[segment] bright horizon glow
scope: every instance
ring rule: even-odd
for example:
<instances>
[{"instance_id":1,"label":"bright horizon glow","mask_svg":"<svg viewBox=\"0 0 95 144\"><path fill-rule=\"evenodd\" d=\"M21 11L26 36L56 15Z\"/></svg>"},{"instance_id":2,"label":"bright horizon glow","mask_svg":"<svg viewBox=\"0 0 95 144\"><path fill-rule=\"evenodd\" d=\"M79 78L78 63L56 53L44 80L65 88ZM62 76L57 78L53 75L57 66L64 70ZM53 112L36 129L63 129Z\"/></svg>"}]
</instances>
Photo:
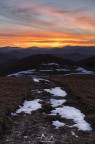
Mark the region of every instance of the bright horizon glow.
<instances>
[{"instance_id":1,"label":"bright horizon glow","mask_svg":"<svg viewBox=\"0 0 95 144\"><path fill-rule=\"evenodd\" d=\"M95 46L95 10L94 5L95 7L95 1L93 0L62 0L56 1L58 0L52 1L54 0L21 0L19 4L19 0L1 0L0 3L0 47L10 46L15 47L20 47L25 48L34 46L43 48L48 47L48 48L59 47L63 47L68 45L73 46Z\"/></svg>"}]
</instances>

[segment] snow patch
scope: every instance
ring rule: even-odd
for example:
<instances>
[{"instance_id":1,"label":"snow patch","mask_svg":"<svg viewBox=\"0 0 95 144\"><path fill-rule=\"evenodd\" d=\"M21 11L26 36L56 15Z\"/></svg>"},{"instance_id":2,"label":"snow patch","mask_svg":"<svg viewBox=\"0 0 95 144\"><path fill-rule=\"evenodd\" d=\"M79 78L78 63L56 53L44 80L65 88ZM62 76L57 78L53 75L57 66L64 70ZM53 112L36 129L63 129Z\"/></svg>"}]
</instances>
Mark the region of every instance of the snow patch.
<instances>
[{"instance_id":1,"label":"snow patch","mask_svg":"<svg viewBox=\"0 0 95 144\"><path fill-rule=\"evenodd\" d=\"M53 124L51 125L56 126L57 129L61 127L64 127L66 125L64 123L60 122L57 120L58 121L53 121Z\"/></svg>"},{"instance_id":2,"label":"snow patch","mask_svg":"<svg viewBox=\"0 0 95 144\"><path fill-rule=\"evenodd\" d=\"M61 105L66 102L66 100L60 99L61 100L51 99L50 102L52 105L52 107L56 107Z\"/></svg>"},{"instance_id":3,"label":"snow patch","mask_svg":"<svg viewBox=\"0 0 95 144\"><path fill-rule=\"evenodd\" d=\"M71 134L76 137L78 138L78 136L74 133L76 132L71 131Z\"/></svg>"},{"instance_id":4,"label":"snow patch","mask_svg":"<svg viewBox=\"0 0 95 144\"><path fill-rule=\"evenodd\" d=\"M31 90L31 91L39 94L43 92L42 91L37 89L35 90Z\"/></svg>"},{"instance_id":5,"label":"snow patch","mask_svg":"<svg viewBox=\"0 0 95 144\"><path fill-rule=\"evenodd\" d=\"M84 119L85 115L81 113L81 111L73 107L65 106L64 107L58 108L57 108L50 113L58 115L56 114L58 114L63 118L69 119L73 119L75 123L73 126L76 127L80 130L87 131L91 131L92 129L89 123L87 123Z\"/></svg>"},{"instance_id":6,"label":"snow patch","mask_svg":"<svg viewBox=\"0 0 95 144\"><path fill-rule=\"evenodd\" d=\"M65 71L65 72L68 71L72 71L68 69L56 69L56 71L60 71L58 72Z\"/></svg>"},{"instance_id":7,"label":"snow patch","mask_svg":"<svg viewBox=\"0 0 95 144\"><path fill-rule=\"evenodd\" d=\"M49 80L41 78L33 78L33 81L36 82L44 81L47 82L51 82Z\"/></svg>"},{"instance_id":8,"label":"snow patch","mask_svg":"<svg viewBox=\"0 0 95 144\"><path fill-rule=\"evenodd\" d=\"M78 72L81 72L83 74L94 74L94 72L89 70L87 70L81 67L79 67L75 70Z\"/></svg>"},{"instance_id":9,"label":"snow patch","mask_svg":"<svg viewBox=\"0 0 95 144\"><path fill-rule=\"evenodd\" d=\"M22 71L15 73L7 75L10 77L13 76L18 77L24 75L28 75L33 74L33 72L37 71L34 69L30 70Z\"/></svg>"},{"instance_id":10,"label":"snow patch","mask_svg":"<svg viewBox=\"0 0 95 144\"><path fill-rule=\"evenodd\" d=\"M55 70L53 70L38 70L41 72L51 72Z\"/></svg>"},{"instance_id":11,"label":"snow patch","mask_svg":"<svg viewBox=\"0 0 95 144\"><path fill-rule=\"evenodd\" d=\"M46 64L44 63L41 65L45 66L43 65L47 66L45 65L51 66L55 66L53 65L58 66L60 65L57 63L48 63Z\"/></svg>"},{"instance_id":12,"label":"snow patch","mask_svg":"<svg viewBox=\"0 0 95 144\"><path fill-rule=\"evenodd\" d=\"M35 82L39 82L41 81L37 78L33 78L33 81Z\"/></svg>"},{"instance_id":13,"label":"snow patch","mask_svg":"<svg viewBox=\"0 0 95 144\"><path fill-rule=\"evenodd\" d=\"M19 106L19 108L16 112L16 114L22 113L23 112L29 114L31 114L32 111L35 111L43 107L41 105L39 102L42 100L38 99L36 99L32 101L26 101L25 99L25 103L24 101L23 106Z\"/></svg>"},{"instance_id":14,"label":"snow patch","mask_svg":"<svg viewBox=\"0 0 95 144\"><path fill-rule=\"evenodd\" d=\"M44 89L44 91L49 92L49 93L54 95L55 96L59 96L64 97L68 94L66 92L59 87L55 87L55 88L48 89Z\"/></svg>"}]
</instances>

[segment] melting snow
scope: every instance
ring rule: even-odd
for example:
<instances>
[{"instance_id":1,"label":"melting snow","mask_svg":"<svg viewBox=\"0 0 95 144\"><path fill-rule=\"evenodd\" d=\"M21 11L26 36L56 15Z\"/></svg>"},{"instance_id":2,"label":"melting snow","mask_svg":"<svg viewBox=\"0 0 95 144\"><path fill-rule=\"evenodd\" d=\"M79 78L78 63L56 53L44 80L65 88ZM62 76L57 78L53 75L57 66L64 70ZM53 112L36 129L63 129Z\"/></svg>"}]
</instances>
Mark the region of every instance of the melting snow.
<instances>
[{"instance_id":1,"label":"melting snow","mask_svg":"<svg viewBox=\"0 0 95 144\"><path fill-rule=\"evenodd\" d=\"M51 82L49 80L41 78L33 78L33 79L34 82L38 82L42 81Z\"/></svg>"},{"instance_id":2,"label":"melting snow","mask_svg":"<svg viewBox=\"0 0 95 144\"><path fill-rule=\"evenodd\" d=\"M35 82L39 82L41 81L37 78L33 78L33 81Z\"/></svg>"},{"instance_id":3,"label":"melting snow","mask_svg":"<svg viewBox=\"0 0 95 144\"><path fill-rule=\"evenodd\" d=\"M56 107L61 105L67 101L65 100L61 100L63 99L58 100L54 99L51 99L50 102L52 105L52 107Z\"/></svg>"},{"instance_id":4,"label":"melting snow","mask_svg":"<svg viewBox=\"0 0 95 144\"><path fill-rule=\"evenodd\" d=\"M7 75L11 77L12 76L13 76L17 77L28 74L33 74L33 72L37 71L34 69L30 70L22 71L15 73Z\"/></svg>"},{"instance_id":5,"label":"melting snow","mask_svg":"<svg viewBox=\"0 0 95 144\"><path fill-rule=\"evenodd\" d=\"M81 72L83 74L94 74L94 72L92 71L87 70L81 67L79 67L75 70L78 72Z\"/></svg>"},{"instance_id":6,"label":"melting snow","mask_svg":"<svg viewBox=\"0 0 95 144\"><path fill-rule=\"evenodd\" d=\"M55 88L48 89L44 89L44 91L48 92L54 95L55 96L60 96L64 97L68 94L66 92L59 87L55 87Z\"/></svg>"},{"instance_id":7,"label":"melting snow","mask_svg":"<svg viewBox=\"0 0 95 144\"><path fill-rule=\"evenodd\" d=\"M81 113L81 111L73 107L66 106L59 108L57 108L50 113L58 115L56 114L58 114L63 118L69 119L73 119L75 123L73 126L78 128L79 130L88 131L92 130L92 129L89 123L87 123L84 119L85 115Z\"/></svg>"},{"instance_id":8,"label":"melting snow","mask_svg":"<svg viewBox=\"0 0 95 144\"><path fill-rule=\"evenodd\" d=\"M60 123L57 119L57 121L53 121L53 124L52 125L56 126L56 128L62 127L66 125L65 124L61 122Z\"/></svg>"},{"instance_id":9,"label":"melting snow","mask_svg":"<svg viewBox=\"0 0 95 144\"><path fill-rule=\"evenodd\" d=\"M50 72L55 70L38 70L41 72Z\"/></svg>"},{"instance_id":10,"label":"melting snow","mask_svg":"<svg viewBox=\"0 0 95 144\"><path fill-rule=\"evenodd\" d=\"M31 114L31 112L39 109L42 108L40 103L38 103L42 100L38 99L36 99L32 101L26 101L25 99L25 103L24 101L23 106L19 106L19 108L16 112L16 114L18 114L22 112L29 114Z\"/></svg>"},{"instance_id":11,"label":"melting snow","mask_svg":"<svg viewBox=\"0 0 95 144\"><path fill-rule=\"evenodd\" d=\"M42 91L37 89L35 90L31 90L32 92L39 93L39 94L43 92Z\"/></svg>"},{"instance_id":12,"label":"melting snow","mask_svg":"<svg viewBox=\"0 0 95 144\"><path fill-rule=\"evenodd\" d=\"M46 65L53 66L51 65L59 66L59 64L57 63L46 63L48 64L43 63L42 65Z\"/></svg>"},{"instance_id":13,"label":"melting snow","mask_svg":"<svg viewBox=\"0 0 95 144\"><path fill-rule=\"evenodd\" d=\"M79 137L74 133L76 132L71 131L71 134L76 137Z\"/></svg>"},{"instance_id":14,"label":"melting snow","mask_svg":"<svg viewBox=\"0 0 95 144\"><path fill-rule=\"evenodd\" d=\"M56 69L56 71L60 71L58 72L63 71L72 71L68 69Z\"/></svg>"}]
</instances>

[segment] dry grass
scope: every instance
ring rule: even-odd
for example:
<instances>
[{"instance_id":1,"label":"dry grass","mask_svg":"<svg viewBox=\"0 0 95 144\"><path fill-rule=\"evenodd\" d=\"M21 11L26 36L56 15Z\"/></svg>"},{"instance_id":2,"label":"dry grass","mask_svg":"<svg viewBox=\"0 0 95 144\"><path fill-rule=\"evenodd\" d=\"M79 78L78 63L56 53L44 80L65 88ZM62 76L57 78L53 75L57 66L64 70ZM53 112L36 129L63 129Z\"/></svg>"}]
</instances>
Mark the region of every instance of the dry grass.
<instances>
[{"instance_id":1,"label":"dry grass","mask_svg":"<svg viewBox=\"0 0 95 144\"><path fill-rule=\"evenodd\" d=\"M11 120L9 116L10 116L11 112L14 112L19 105L23 102L28 93L31 86L32 81L30 80L32 79L26 78L17 78L5 77L1 77L0 80L0 133L3 132L4 128L5 130L9 125L10 120Z\"/></svg>"}]
</instances>

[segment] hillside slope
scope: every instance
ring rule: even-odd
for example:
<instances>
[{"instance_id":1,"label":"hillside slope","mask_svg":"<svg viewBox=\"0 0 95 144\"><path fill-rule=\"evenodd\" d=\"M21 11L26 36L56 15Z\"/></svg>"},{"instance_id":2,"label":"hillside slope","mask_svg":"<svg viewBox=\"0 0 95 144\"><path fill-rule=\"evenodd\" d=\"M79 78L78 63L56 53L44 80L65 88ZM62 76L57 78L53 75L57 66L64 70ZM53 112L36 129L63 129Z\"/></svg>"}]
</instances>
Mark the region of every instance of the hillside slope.
<instances>
[{"instance_id":1,"label":"hillside slope","mask_svg":"<svg viewBox=\"0 0 95 144\"><path fill-rule=\"evenodd\" d=\"M39 55L30 56L20 60L16 61L16 62L4 67L0 70L0 75L5 75L7 74L16 72L25 70L32 69L36 68L36 69L40 67L42 65L40 64L49 63L56 63L64 65L71 65L75 64L71 61L66 59L64 59L51 55L48 54L46 55L39 54Z\"/></svg>"}]
</instances>

